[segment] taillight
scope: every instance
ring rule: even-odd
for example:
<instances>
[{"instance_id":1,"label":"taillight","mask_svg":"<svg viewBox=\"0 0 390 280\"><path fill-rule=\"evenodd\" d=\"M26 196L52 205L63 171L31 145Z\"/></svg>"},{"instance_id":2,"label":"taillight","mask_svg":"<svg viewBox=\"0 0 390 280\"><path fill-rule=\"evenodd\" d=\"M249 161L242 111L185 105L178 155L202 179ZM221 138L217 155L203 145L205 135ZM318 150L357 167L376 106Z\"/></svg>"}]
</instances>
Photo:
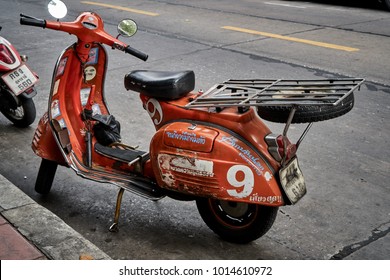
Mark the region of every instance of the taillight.
<instances>
[{"instance_id":1,"label":"taillight","mask_svg":"<svg viewBox=\"0 0 390 280\"><path fill-rule=\"evenodd\" d=\"M12 64L16 62L16 60L15 58L8 48L8 47L3 44L0 44L0 61L2 61L7 64Z\"/></svg>"},{"instance_id":2,"label":"taillight","mask_svg":"<svg viewBox=\"0 0 390 280\"><path fill-rule=\"evenodd\" d=\"M23 92L28 95L29 94L33 93L35 89L33 88L35 87L32 87L28 89Z\"/></svg>"},{"instance_id":3,"label":"taillight","mask_svg":"<svg viewBox=\"0 0 390 280\"><path fill-rule=\"evenodd\" d=\"M280 162L284 159L286 162L290 159L295 156L297 147L296 148L296 144L292 144L288 138L286 136L273 134L268 134L265 138L265 140L268 145L268 150L272 157L279 162Z\"/></svg>"}]
</instances>

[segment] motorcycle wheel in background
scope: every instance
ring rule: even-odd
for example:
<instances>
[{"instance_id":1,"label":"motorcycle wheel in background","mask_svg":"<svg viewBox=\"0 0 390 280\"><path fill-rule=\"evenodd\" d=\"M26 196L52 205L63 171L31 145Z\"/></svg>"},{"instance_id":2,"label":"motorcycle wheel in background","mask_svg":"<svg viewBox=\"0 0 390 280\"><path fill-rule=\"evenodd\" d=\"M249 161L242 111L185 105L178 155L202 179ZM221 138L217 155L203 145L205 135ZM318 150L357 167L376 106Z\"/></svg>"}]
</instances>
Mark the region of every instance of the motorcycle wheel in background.
<instances>
[{"instance_id":1,"label":"motorcycle wheel in background","mask_svg":"<svg viewBox=\"0 0 390 280\"><path fill-rule=\"evenodd\" d=\"M33 123L36 117L36 110L35 105L32 99L28 98L20 97L19 100L19 105L13 97L11 97L12 94L5 91L4 89L0 94L0 110L2 114L16 126L23 128L28 126Z\"/></svg>"}]
</instances>

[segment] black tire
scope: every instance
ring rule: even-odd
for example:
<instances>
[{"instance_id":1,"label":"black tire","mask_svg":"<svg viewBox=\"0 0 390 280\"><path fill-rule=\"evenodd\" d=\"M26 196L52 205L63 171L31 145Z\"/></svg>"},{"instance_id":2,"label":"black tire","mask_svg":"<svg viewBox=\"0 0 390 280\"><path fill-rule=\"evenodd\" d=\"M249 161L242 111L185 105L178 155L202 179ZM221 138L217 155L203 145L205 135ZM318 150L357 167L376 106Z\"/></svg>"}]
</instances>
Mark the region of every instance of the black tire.
<instances>
[{"instance_id":1,"label":"black tire","mask_svg":"<svg viewBox=\"0 0 390 280\"><path fill-rule=\"evenodd\" d=\"M35 191L40 194L44 195L49 193L51 189L52 185L54 179L58 164L57 162L51 161L46 159L42 159L37 177L35 185Z\"/></svg>"},{"instance_id":2,"label":"black tire","mask_svg":"<svg viewBox=\"0 0 390 280\"><path fill-rule=\"evenodd\" d=\"M32 99L27 99L23 98L22 100L21 98L21 106L20 106L15 109L13 109L7 106L0 106L0 110L7 119L14 123L15 126L23 128L28 126L33 123L36 117L36 110L35 105Z\"/></svg>"},{"instance_id":3,"label":"black tire","mask_svg":"<svg viewBox=\"0 0 390 280\"><path fill-rule=\"evenodd\" d=\"M330 105L328 106L315 106L315 105L304 107L299 107L296 111L293 118L292 123L307 123L314 122L323 121L335 118L343 115L349 112L353 108L354 104L354 96L351 92L342 102L335 106ZM282 123L286 123L291 109L292 108L280 106L260 106L256 109L258 114L262 119L273 122Z\"/></svg>"},{"instance_id":4,"label":"black tire","mask_svg":"<svg viewBox=\"0 0 390 280\"><path fill-rule=\"evenodd\" d=\"M209 228L212 230L224 240L232 243L245 244L257 239L264 235L272 226L277 215L278 207L269 207L260 205L225 201L208 198L198 198L196 202L198 210L202 218Z\"/></svg>"}]
</instances>

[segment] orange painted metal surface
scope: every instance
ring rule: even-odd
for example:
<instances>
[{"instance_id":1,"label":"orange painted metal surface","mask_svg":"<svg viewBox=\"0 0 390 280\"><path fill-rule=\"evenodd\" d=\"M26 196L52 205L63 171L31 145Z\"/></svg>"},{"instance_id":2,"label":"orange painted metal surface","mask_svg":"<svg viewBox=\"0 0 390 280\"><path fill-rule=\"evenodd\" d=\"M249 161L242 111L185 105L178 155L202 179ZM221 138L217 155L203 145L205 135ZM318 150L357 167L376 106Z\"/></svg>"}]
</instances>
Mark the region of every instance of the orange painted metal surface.
<instances>
[{"instance_id":1,"label":"orange painted metal surface","mask_svg":"<svg viewBox=\"0 0 390 280\"><path fill-rule=\"evenodd\" d=\"M151 142L150 152L152 165L158 184L162 187L185 193L189 193L200 196L209 196L226 200L230 200L274 206L285 205L283 197L276 179L279 164L267 154L262 154L260 150L266 151L264 140L261 136L268 134L269 130L258 118L253 110L243 113L230 109L215 114L204 110L189 110L182 107L188 101L188 97L169 102L161 101L141 95L145 107L148 111L156 127L157 131ZM246 136L243 139L240 135Z\"/></svg>"},{"instance_id":2,"label":"orange painted metal surface","mask_svg":"<svg viewBox=\"0 0 390 280\"><path fill-rule=\"evenodd\" d=\"M48 115L46 112L42 118L41 118L39 122L32 141L32 148L35 154L42 158L50 160L55 161L62 165L67 165L60 151L49 124L48 121Z\"/></svg>"},{"instance_id":3,"label":"orange painted metal surface","mask_svg":"<svg viewBox=\"0 0 390 280\"><path fill-rule=\"evenodd\" d=\"M62 164L72 166L73 161L72 156L76 158L78 162L85 165L85 154L87 149L85 139L86 131L92 127L93 122L89 123L91 127L87 127L86 123L82 118L82 112L87 104L92 87L95 87L92 109L95 113L106 115L109 113L104 96L104 83L106 72L107 55L105 49L99 44L91 44L89 48L89 55L85 67L85 74L81 73L81 62L75 52L76 45L71 46L66 49L58 60L54 72L50 97L50 104L45 119L45 124L39 124L36 134L44 135L40 137L34 137L33 142L33 150L40 157L56 161ZM97 153L92 149L93 168L102 170L106 169L110 171L115 171L124 174L134 171L134 167L122 162L101 155ZM63 131L65 130L69 136L71 151L61 150L58 146L53 137L53 128L49 124L53 121L57 121ZM93 138L92 147L93 147L97 140Z\"/></svg>"},{"instance_id":4,"label":"orange painted metal surface","mask_svg":"<svg viewBox=\"0 0 390 280\"><path fill-rule=\"evenodd\" d=\"M164 145L179 149L190 150L196 152L203 152L210 153L213 149L215 139L219 134L217 130L203 127L199 128L198 126L185 123L174 123L170 124L163 128L163 141Z\"/></svg>"}]
</instances>

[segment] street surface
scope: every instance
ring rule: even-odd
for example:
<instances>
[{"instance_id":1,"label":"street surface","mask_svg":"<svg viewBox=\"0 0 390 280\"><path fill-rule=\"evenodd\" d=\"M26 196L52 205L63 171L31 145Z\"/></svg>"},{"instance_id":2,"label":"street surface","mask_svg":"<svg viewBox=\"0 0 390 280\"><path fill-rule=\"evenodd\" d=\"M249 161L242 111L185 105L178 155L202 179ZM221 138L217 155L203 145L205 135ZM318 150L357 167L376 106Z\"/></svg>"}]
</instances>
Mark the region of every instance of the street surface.
<instances>
[{"instance_id":1,"label":"street surface","mask_svg":"<svg viewBox=\"0 0 390 280\"><path fill-rule=\"evenodd\" d=\"M109 63L105 86L107 99L111 112L122 123L122 140L147 151L154 129L147 113L143 110L137 94L123 89L123 77L127 72L137 69L170 70L194 70L196 77L196 89L206 89L229 78L302 79L345 77L365 78L366 82L355 95L355 107L351 112L339 118L314 124L298 153L301 168L305 176L308 193L297 205L280 207L275 224L265 236L247 245L235 245L220 240L202 221L193 202L180 202L167 198L157 202L149 201L126 192L122 204L119 233L112 233L107 230L113 219L117 190L114 186L83 180L71 170L59 166L51 193L46 197L42 197L33 191L40 160L32 151L30 146L33 134L40 117L46 110L53 68L61 50L74 42L75 37L49 30L19 24L19 14L23 13L40 18L52 19L46 9L47 1L37 0L0 0L0 15L1 35L13 43L20 53L28 55L30 68L39 74L38 94L34 100L37 108L37 119L29 129L17 129L4 117L0 115L0 173L40 204L48 208L114 259L372 259L390 259L390 186L390 122L390 12L379 9L377 5L353 6L331 5L323 1L293 1L217 0L213 1L167 0L127 0L66 1L69 13L62 21L72 21L82 11L97 11L105 21L106 30L115 36L117 23L124 18L133 18L138 24L139 30L135 36L123 40L135 48L149 54L149 60L144 62L117 51L109 50ZM291 130L291 139L300 134L303 127L295 124ZM284 126L268 123L272 130L281 133Z\"/></svg>"}]
</instances>

